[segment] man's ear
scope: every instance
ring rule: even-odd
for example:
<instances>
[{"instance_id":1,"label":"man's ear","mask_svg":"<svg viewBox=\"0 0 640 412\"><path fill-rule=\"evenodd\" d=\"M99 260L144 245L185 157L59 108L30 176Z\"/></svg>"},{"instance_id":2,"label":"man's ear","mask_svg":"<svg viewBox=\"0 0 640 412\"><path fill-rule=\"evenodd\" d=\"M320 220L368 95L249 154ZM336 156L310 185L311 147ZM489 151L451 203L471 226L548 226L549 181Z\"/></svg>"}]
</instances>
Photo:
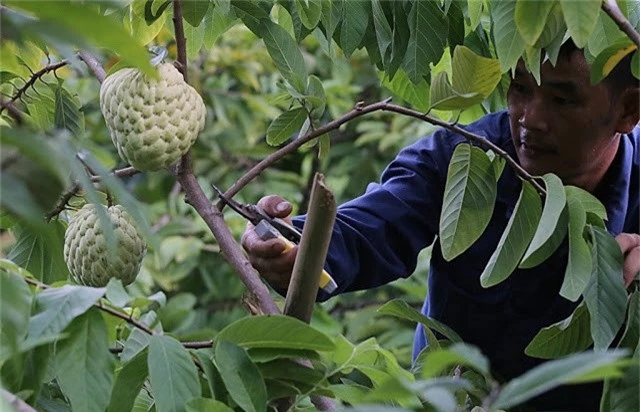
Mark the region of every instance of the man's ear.
<instances>
[{"instance_id":1,"label":"man's ear","mask_svg":"<svg viewBox=\"0 0 640 412\"><path fill-rule=\"evenodd\" d=\"M616 131L620 133L628 133L640 122L640 88L636 87L628 88L623 92L618 101L619 106L619 113L616 125Z\"/></svg>"}]
</instances>

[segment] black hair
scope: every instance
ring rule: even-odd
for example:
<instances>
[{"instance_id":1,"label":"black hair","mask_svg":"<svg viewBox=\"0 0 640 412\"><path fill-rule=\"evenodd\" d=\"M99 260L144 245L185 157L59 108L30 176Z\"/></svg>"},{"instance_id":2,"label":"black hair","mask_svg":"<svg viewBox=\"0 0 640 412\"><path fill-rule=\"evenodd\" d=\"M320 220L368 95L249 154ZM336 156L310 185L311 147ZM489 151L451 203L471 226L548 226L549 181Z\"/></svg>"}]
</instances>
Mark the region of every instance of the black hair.
<instances>
[{"instance_id":1,"label":"black hair","mask_svg":"<svg viewBox=\"0 0 640 412\"><path fill-rule=\"evenodd\" d=\"M617 94L628 88L635 88L640 87L640 80L633 75L631 68L631 61L634 53L629 53L623 58L603 80L604 84L608 86L609 90L613 93ZM583 52L583 50L578 48L570 38L562 45L560 52L560 56L567 57L576 52Z\"/></svg>"}]
</instances>

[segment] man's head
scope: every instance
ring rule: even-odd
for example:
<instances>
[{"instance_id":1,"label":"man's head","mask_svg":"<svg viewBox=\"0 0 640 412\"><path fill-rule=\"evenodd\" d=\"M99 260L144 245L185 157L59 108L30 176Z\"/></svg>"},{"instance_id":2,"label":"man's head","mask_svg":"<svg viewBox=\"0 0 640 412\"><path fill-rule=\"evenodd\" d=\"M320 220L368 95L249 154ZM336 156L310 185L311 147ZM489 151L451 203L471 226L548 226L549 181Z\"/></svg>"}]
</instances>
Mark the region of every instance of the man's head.
<instances>
[{"instance_id":1,"label":"man's head","mask_svg":"<svg viewBox=\"0 0 640 412\"><path fill-rule=\"evenodd\" d=\"M569 41L563 46L555 68L548 62L542 65L540 87L520 61L508 92L508 104L512 137L520 163L530 173L536 175L552 172L560 176L566 184L573 184L589 190L595 189L614 158L619 142L619 133L629 133L640 119L640 90L637 79L631 74L629 60L623 60L605 80L595 85L590 85L590 68L582 52Z\"/></svg>"}]
</instances>

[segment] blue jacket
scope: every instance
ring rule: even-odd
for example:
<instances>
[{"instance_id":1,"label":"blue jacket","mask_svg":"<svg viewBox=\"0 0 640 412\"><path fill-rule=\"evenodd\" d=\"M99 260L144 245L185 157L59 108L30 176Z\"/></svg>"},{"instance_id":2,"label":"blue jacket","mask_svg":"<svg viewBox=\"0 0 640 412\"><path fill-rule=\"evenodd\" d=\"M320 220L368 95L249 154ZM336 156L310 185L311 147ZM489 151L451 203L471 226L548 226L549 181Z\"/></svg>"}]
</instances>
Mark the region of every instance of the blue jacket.
<instances>
[{"instance_id":1,"label":"blue jacket","mask_svg":"<svg viewBox=\"0 0 640 412\"><path fill-rule=\"evenodd\" d=\"M526 270L517 270L506 281L487 289L480 286L479 277L498 243L519 196L521 185L513 170L507 165L498 183L497 200L489 226L479 240L466 252L448 263L443 259L438 241L434 244L428 281L429 291L422 310L424 314L453 328L467 342L475 345L490 358L492 370L505 379L511 379L542 362L524 355L524 348L541 328L566 318L576 305L558 295L568 256L564 245L542 265ZM446 130L438 130L432 136L424 138L402 150L382 174L381 183L369 185L365 194L339 207L327 259L327 268L338 284L337 293L372 288L412 274L416 266L418 253L436 240L448 166L456 145L466 141L463 137ZM607 227L613 235L623 232L639 233L639 199L640 127L636 127L631 134L623 135L615 160L595 195L605 204L608 215ZM502 148L517 160L511 138L507 111L489 115L466 127L470 131L483 136ZM567 410L597 410L599 393L586 385L566 388L581 393L551 393L551 403L540 407ZM427 345L422 328L417 328L414 344L414 356ZM320 291L319 300L327 299L329 295ZM301 217L295 223L301 225Z\"/></svg>"}]
</instances>

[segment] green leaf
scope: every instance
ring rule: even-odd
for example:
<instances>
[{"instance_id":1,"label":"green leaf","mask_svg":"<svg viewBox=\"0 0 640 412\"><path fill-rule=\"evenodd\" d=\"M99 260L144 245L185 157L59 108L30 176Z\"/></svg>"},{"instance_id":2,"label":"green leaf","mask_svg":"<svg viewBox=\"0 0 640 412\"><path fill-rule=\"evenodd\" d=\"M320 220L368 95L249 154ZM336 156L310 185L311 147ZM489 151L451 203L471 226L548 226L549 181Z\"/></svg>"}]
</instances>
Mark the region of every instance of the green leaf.
<instances>
[{"instance_id":1,"label":"green leaf","mask_svg":"<svg viewBox=\"0 0 640 412\"><path fill-rule=\"evenodd\" d=\"M321 1L322 9L321 20L330 49L331 47L331 41L336 30L339 26L342 20L343 0L334 0L330 1Z\"/></svg>"},{"instance_id":2,"label":"green leaf","mask_svg":"<svg viewBox=\"0 0 640 412\"><path fill-rule=\"evenodd\" d=\"M44 22L51 22L64 28L80 38L89 40L118 54L133 66L139 68L147 75L156 76L157 72L149 62L147 51L132 37L127 33L120 23L107 16L100 15L96 8L88 7L82 3L63 1L47 1L47 7L42 7L41 3L37 2L10 0L4 5L12 5L32 13Z\"/></svg>"},{"instance_id":3,"label":"green leaf","mask_svg":"<svg viewBox=\"0 0 640 412\"><path fill-rule=\"evenodd\" d=\"M267 399L267 392L265 384L259 369L250 359L245 350L231 342L218 339L215 348L215 364L226 387L231 398L245 411L251 412L266 411Z\"/></svg>"},{"instance_id":4,"label":"green leaf","mask_svg":"<svg viewBox=\"0 0 640 412\"><path fill-rule=\"evenodd\" d=\"M182 5L183 16L184 20L188 23L193 27L198 27L202 21L208 10L210 6L210 0L183 0Z\"/></svg>"},{"instance_id":5,"label":"green leaf","mask_svg":"<svg viewBox=\"0 0 640 412\"><path fill-rule=\"evenodd\" d=\"M612 366L615 372L619 371L620 367L614 365L626 354L622 351L607 351L605 352L589 352L573 355L569 357L544 363L527 372L523 375L513 380L504 386L492 407L499 409L507 409L520 404L538 395L561 385L575 381L589 374L592 381L600 380L612 371L603 371L595 375L593 371L601 371L602 367Z\"/></svg>"},{"instance_id":6,"label":"green leaf","mask_svg":"<svg viewBox=\"0 0 640 412\"><path fill-rule=\"evenodd\" d=\"M580 1L570 0L560 0L561 5L567 28L574 42L578 48L585 48L591 34L595 27L602 2L601 0L584 0Z\"/></svg>"},{"instance_id":7,"label":"green leaf","mask_svg":"<svg viewBox=\"0 0 640 412\"><path fill-rule=\"evenodd\" d=\"M478 348L464 343L459 342L452 345L445 349L426 353L423 363L423 368L420 375L424 379L435 377L448 368L455 365L459 365L471 367L485 376L489 376L490 372L488 359L482 354Z\"/></svg>"},{"instance_id":8,"label":"green leaf","mask_svg":"<svg viewBox=\"0 0 640 412\"><path fill-rule=\"evenodd\" d=\"M186 407L186 412L233 412L233 409L221 402L213 399L207 398L194 398L187 402Z\"/></svg>"},{"instance_id":9,"label":"green leaf","mask_svg":"<svg viewBox=\"0 0 640 412\"><path fill-rule=\"evenodd\" d=\"M309 78L309 82L306 95L305 97L306 103L311 105L310 116L315 120L320 119L324 113L326 108L326 95L322 81L315 75L311 75Z\"/></svg>"},{"instance_id":10,"label":"green leaf","mask_svg":"<svg viewBox=\"0 0 640 412\"><path fill-rule=\"evenodd\" d=\"M106 292L106 288L95 288L80 286L67 285L57 288L50 288L39 293L36 297L36 313L29 321L27 340L35 340L57 335L61 332L77 317L83 314L93 306Z\"/></svg>"},{"instance_id":11,"label":"green leaf","mask_svg":"<svg viewBox=\"0 0 640 412\"><path fill-rule=\"evenodd\" d=\"M640 386L640 292L636 291L629 298L629 308L626 329L619 346L633 351L633 357L630 365L620 379L614 379L605 383L605 391L609 394L603 398L608 408L601 408L602 411L609 411L620 412L640 410L640 391L637 390Z\"/></svg>"},{"instance_id":12,"label":"green leaf","mask_svg":"<svg viewBox=\"0 0 640 412\"><path fill-rule=\"evenodd\" d=\"M490 59L476 55L472 50L464 46L456 46L452 62L452 85L447 82L446 72L440 72L433 81L430 98L434 109L449 110L463 109L482 102L495 88L501 79L500 64L496 59Z\"/></svg>"},{"instance_id":13,"label":"green leaf","mask_svg":"<svg viewBox=\"0 0 640 412\"><path fill-rule=\"evenodd\" d=\"M343 7L342 22L340 33L340 46L346 56L349 57L361 43L365 35L369 21L369 10L367 10L365 2L357 1L349 1L347 0L342 2Z\"/></svg>"},{"instance_id":14,"label":"green leaf","mask_svg":"<svg viewBox=\"0 0 640 412\"><path fill-rule=\"evenodd\" d=\"M406 302L400 299L394 299L381 306L377 311L382 314L390 315L422 324L428 328L437 331L452 342L462 342L461 338L454 330L442 323L427 317L412 307Z\"/></svg>"},{"instance_id":15,"label":"green leaf","mask_svg":"<svg viewBox=\"0 0 640 412\"><path fill-rule=\"evenodd\" d=\"M436 63L441 57L446 45L449 27L446 18L436 1L418 1L414 2L408 17L410 33L410 37L402 67L407 74L410 80L415 84L419 83L422 79L430 73L430 63Z\"/></svg>"},{"instance_id":16,"label":"green leaf","mask_svg":"<svg viewBox=\"0 0 640 412\"><path fill-rule=\"evenodd\" d=\"M497 189L491 162L484 151L463 142L456 147L449 166L440 221L439 237L444 258L449 261L462 253L478 239L487 227L493 211Z\"/></svg>"},{"instance_id":17,"label":"green leaf","mask_svg":"<svg viewBox=\"0 0 640 412\"><path fill-rule=\"evenodd\" d=\"M138 354L128 362L124 364L117 377L111 393L110 402L106 412L111 412L128 411L132 409L137 395L141 391L148 374L148 370L147 361L148 351L144 350Z\"/></svg>"},{"instance_id":18,"label":"green leaf","mask_svg":"<svg viewBox=\"0 0 640 412\"><path fill-rule=\"evenodd\" d=\"M65 225L60 220L55 220L46 225L44 230L33 230L30 228L23 227L14 232L17 238L17 242L11 250L7 258L30 272L38 279L48 284L58 281L68 279L69 273L63 255Z\"/></svg>"},{"instance_id":19,"label":"green leaf","mask_svg":"<svg viewBox=\"0 0 640 412\"><path fill-rule=\"evenodd\" d=\"M391 27L383 9L383 7L379 0L371 0L372 14L379 51L383 59L383 62L387 63L390 59L391 51L390 47L393 41L393 35Z\"/></svg>"},{"instance_id":20,"label":"green leaf","mask_svg":"<svg viewBox=\"0 0 640 412\"><path fill-rule=\"evenodd\" d=\"M529 356L546 359L550 359L557 358L584 351L593 343L590 333L590 319L588 310L583 301L569 317L559 322L555 323L540 330L525 349L525 353Z\"/></svg>"},{"instance_id":21,"label":"green leaf","mask_svg":"<svg viewBox=\"0 0 640 412\"><path fill-rule=\"evenodd\" d=\"M318 24L320 20L322 12L322 0L295 0L295 6L301 21L304 26L309 29L314 29Z\"/></svg>"},{"instance_id":22,"label":"green leaf","mask_svg":"<svg viewBox=\"0 0 640 412\"><path fill-rule=\"evenodd\" d=\"M276 316L255 316L241 319L232 323L219 332L216 338L226 340L246 348L281 348L304 349L323 351L331 351L334 347L334 343L329 337L303 322L291 317L278 315Z\"/></svg>"},{"instance_id":23,"label":"green leaf","mask_svg":"<svg viewBox=\"0 0 640 412\"><path fill-rule=\"evenodd\" d=\"M478 24L479 24L482 13L483 4L483 0L468 0L468 5L467 9L470 22L470 30L473 31L477 28Z\"/></svg>"},{"instance_id":24,"label":"green leaf","mask_svg":"<svg viewBox=\"0 0 640 412\"><path fill-rule=\"evenodd\" d=\"M523 181L522 190L518 201L495 251L490 258L480 278L481 285L486 288L493 286L507 279L516 268L528 246L534 234L542 213L539 195L531 183Z\"/></svg>"},{"instance_id":25,"label":"green leaf","mask_svg":"<svg viewBox=\"0 0 640 412\"><path fill-rule=\"evenodd\" d=\"M283 76L294 88L298 92L302 94L306 91L308 77L306 65L301 52L296 42L284 28L269 20L263 20L260 25L260 28L267 51Z\"/></svg>"},{"instance_id":26,"label":"green leaf","mask_svg":"<svg viewBox=\"0 0 640 412\"><path fill-rule=\"evenodd\" d=\"M181 411L185 409L185 403L191 399L201 395L201 389L196 368L187 350L175 339L161 334L150 337L148 361L149 378L154 395L156 408L159 412L170 411Z\"/></svg>"},{"instance_id":27,"label":"green leaf","mask_svg":"<svg viewBox=\"0 0 640 412\"><path fill-rule=\"evenodd\" d=\"M597 84L610 74L617 64L629 54L637 50L637 46L628 39L624 39L611 45L598 54L592 65L590 78L591 84Z\"/></svg>"},{"instance_id":28,"label":"green leaf","mask_svg":"<svg viewBox=\"0 0 640 412\"><path fill-rule=\"evenodd\" d=\"M63 392L69 399L73 409L84 411L104 411L108 405L113 379L115 363L113 356L109 351L106 325L98 309L93 309L75 319L66 330L70 336L56 344L56 363L57 378Z\"/></svg>"},{"instance_id":29,"label":"green leaf","mask_svg":"<svg viewBox=\"0 0 640 412\"><path fill-rule=\"evenodd\" d=\"M576 302L586 287L592 270L592 260L589 248L583 234L586 223L586 214L583 205L579 200L572 196L567 196L567 207L569 218L568 234L569 240L569 253L567 266L565 271L563 283L560 291L560 295L567 299Z\"/></svg>"},{"instance_id":30,"label":"green leaf","mask_svg":"<svg viewBox=\"0 0 640 412\"><path fill-rule=\"evenodd\" d=\"M69 130L75 136L81 136L84 132L84 115L80 110L81 104L78 98L71 95L62 85L62 81L59 81L57 87L53 87L55 94L55 108L54 123L57 128Z\"/></svg>"},{"instance_id":31,"label":"green leaf","mask_svg":"<svg viewBox=\"0 0 640 412\"><path fill-rule=\"evenodd\" d=\"M631 62L631 68L632 74L637 78L635 79L640 79L640 52L636 51L633 56Z\"/></svg>"},{"instance_id":32,"label":"green leaf","mask_svg":"<svg viewBox=\"0 0 640 412\"><path fill-rule=\"evenodd\" d=\"M521 0L516 3L515 12L515 23L523 39L530 45L534 45L542 33L547 22L547 19L555 3L555 0Z\"/></svg>"},{"instance_id":33,"label":"green leaf","mask_svg":"<svg viewBox=\"0 0 640 412\"><path fill-rule=\"evenodd\" d=\"M525 48L525 42L517 28L514 15L516 7L516 0L491 0L491 15L493 19L493 33L495 40L495 45L496 51L501 67L503 73L513 68L523 53Z\"/></svg>"},{"instance_id":34,"label":"green leaf","mask_svg":"<svg viewBox=\"0 0 640 412\"><path fill-rule=\"evenodd\" d=\"M31 311L32 295L27 284L18 273L11 272L4 268L0 268L0 367L9 358L18 352L20 344L26 336L28 322Z\"/></svg>"},{"instance_id":35,"label":"green leaf","mask_svg":"<svg viewBox=\"0 0 640 412\"><path fill-rule=\"evenodd\" d=\"M382 81L382 85L402 99L413 106L418 110L426 112L430 106L430 98L429 100L430 87L424 78L419 83L415 84L411 81L406 73L403 69L399 69L395 74L392 80L390 80L388 75L383 74Z\"/></svg>"},{"instance_id":36,"label":"green leaf","mask_svg":"<svg viewBox=\"0 0 640 412\"><path fill-rule=\"evenodd\" d=\"M609 46L622 40L626 40L627 36L622 32L614 21L601 9L596 24L596 26L591 35L587 44L588 50L593 56L596 56Z\"/></svg>"},{"instance_id":37,"label":"green leaf","mask_svg":"<svg viewBox=\"0 0 640 412\"><path fill-rule=\"evenodd\" d=\"M321 381L325 379L325 375L323 371L302 365L297 360L283 359L276 359L272 361L261 363L259 366L260 374L266 379L304 383L310 385L318 385Z\"/></svg>"},{"instance_id":38,"label":"green leaf","mask_svg":"<svg viewBox=\"0 0 640 412\"><path fill-rule=\"evenodd\" d=\"M210 7L207 12L204 18L203 23L204 38L203 41L204 46L207 50L212 48L218 38L230 28L236 20L235 15L228 13L223 13L218 6L214 7Z\"/></svg>"},{"instance_id":39,"label":"green leaf","mask_svg":"<svg viewBox=\"0 0 640 412\"><path fill-rule=\"evenodd\" d=\"M602 203L593 195L585 190L574 186L566 186L565 189L567 197L567 200L574 199L580 203L586 213L593 213L602 219L607 219L607 214L606 209Z\"/></svg>"},{"instance_id":40,"label":"green leaf","mask_svg":"<svg viewBox=\"0 0 640 412\"><path fill-rule=\"evenodd\" d=\"M556 175L550 174L546 174L542 177L545 183L546 193L545 201L543 211L534 236L527 250L524 255L522 267L528 259L530 259L534 254L539 253L541 248L550 243L557 233L566 232L566 228L559 227L562 222L561 217L565 209L566 203L566 195L562 181ZM554 248L551 252L556 251Z\"/></svg>"},{"instance_id":41,"label":"green leaf","mask_svg":"<svg viewBox=\"0 0 640 412\"><path fill-rule=\"evenodd\" d=\"M291 138L302 126L307 118L307 111L303 108L299 107L283 113L276 118L268 127L266 138L268 144L274 146L278 146Z\"/></svg>"},{"instance_id":42,"label":"green leaf","mask_svg":"<svg viewBox=\"0 0 640 412\"><path fill-rule=\"evenodd\" d=\"M624 321L627 295L624 285L623 274L623 258L621 250L617 242L606 230L593 226L588 226L591 239L591 254L593 261L593 269L589 283L584 292L584 297L591 319L591 333L593 338L595 350L607 349L615 337Z\"/></svg>"},{"instance_id":43,"label":"green leaf","mask_svg":"<svg viewBox=\"0 0 640 412\"><path fill-rule=\"evenodd\" d=\"M149 25L153 24L162 14L167 7L171 5L171 0L146 0L145 3L144 15L146 23Z\"/></svg>"}]
</instances>

